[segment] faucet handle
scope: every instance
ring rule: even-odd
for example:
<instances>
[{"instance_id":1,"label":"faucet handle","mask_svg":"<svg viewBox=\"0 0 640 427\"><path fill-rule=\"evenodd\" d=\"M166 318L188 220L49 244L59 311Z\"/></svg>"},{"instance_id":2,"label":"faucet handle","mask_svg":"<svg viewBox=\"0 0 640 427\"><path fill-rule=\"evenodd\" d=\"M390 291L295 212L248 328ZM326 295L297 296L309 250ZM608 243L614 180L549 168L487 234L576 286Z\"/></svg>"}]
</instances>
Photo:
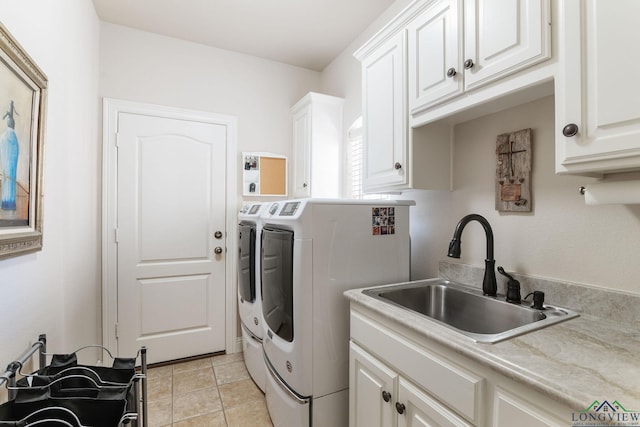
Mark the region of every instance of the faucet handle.
<instances>
[{"instance_id":1,"label":"faucet handle","mask_svg":"<svg viewBox=\"0 0 640 427\"><path fill-rule=\"evenodd\" d=\"M498 266L497 269L498 272L502 275L506 277L511 281L516 281L516 279L506 272L502 266Z\"/></svg>"},{"instance_id":2,"label":"faucet handle","mask_svg":"<svg viewBox=\"0 0 640 427\"><path fill-rule=\"evenodd\" d=\"M518 280L517 280L505 271L502 266L498 266L497 269L500 274L508 278L506 300L508 302L516 304L520 304L521 302L520 284Z\"/></svg>"}]
</instances>

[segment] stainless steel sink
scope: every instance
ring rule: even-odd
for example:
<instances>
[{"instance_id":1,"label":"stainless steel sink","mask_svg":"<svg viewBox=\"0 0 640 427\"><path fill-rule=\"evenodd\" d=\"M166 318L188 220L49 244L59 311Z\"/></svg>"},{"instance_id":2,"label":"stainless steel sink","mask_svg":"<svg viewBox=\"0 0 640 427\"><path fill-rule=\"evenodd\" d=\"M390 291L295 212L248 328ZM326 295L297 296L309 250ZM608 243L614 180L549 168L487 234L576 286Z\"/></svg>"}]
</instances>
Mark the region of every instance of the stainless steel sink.
<instances>
[{"instance_id":1,"label":"stainless steel sink","mask_svg":"<svg viewBox=\"0 0 640 427\"><path fill-rule=\"evenodd\" d=\"M567 309L545 305L545 310L536 310L525 304L514 304L505 302L503 297L499 296L497 298L485 296L478 290L461 284L440 279L434 279L373 288L362 291L367 295L430 318L478 342L493 343L576 317L577 313Z\"/></svg>"}]
</instances>

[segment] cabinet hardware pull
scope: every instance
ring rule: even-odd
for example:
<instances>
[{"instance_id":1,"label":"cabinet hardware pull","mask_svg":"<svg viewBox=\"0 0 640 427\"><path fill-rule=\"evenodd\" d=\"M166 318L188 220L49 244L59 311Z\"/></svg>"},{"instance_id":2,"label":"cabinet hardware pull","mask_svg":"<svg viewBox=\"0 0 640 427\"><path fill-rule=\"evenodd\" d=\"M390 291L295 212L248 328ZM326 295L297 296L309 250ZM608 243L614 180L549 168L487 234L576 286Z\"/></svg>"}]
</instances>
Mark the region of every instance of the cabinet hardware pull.
<instances>
[{"instance_id":1,"label":"cabinet hardware pull","mask_svg":"<svg viewBox=\"0 0 640 427\"><path fill-rule=\"evenodd\" d=\"M396 409L399 414L403 414L404 413L406 408L405 405L399 402L396 402L395 407L396 405Z\"/></svg>"},{"instance_id":2,"label":"cabinet hardware pull","mask_svg":"<svg viewBox=\"0 0 640 427\"><path fill-rule=\"evenodd\" d=\"M577 124L573 123L572 123L565 125L562 131L563 135L566 137L571 137L575 136L578 132L579 129Z\"/></svg>"},{"instance_id":3,"label":"cabinet hardware pull","mask_svg":"<svg viewBox=\"0 0 640 427\"><path fill-rule=\"evenodd\" d=\"M221 231L217 231L214 233L214 237L217 239L221 239L222 237L222 233Z\"/></svg>"},{"instance_id":4,"label":"cabinet hardware pull","mask_svg":"<svg viewBox=\"0 0 640 427\"><path fill-rule=\"evenodd\" d=\"M472 59L468 59L464 61L464 68L467 69L471 69L474 65L474 61Z\"/></svg>"},{"instance_id":5,"label":"cabinet hardware pull","mask_svg":"<svg viewBox=\"0 0 640 427\"><path fill-rule=\"evenodd\" d=\"M214 253L220 255L218 254L222 254L223 250L221 247L217 247L214 249Z\"/></svg>"},{"instance_id":6,"label":"cabinet hardware pull","mask_svg":"<svg viewBox=\"0 0 640 427\"><path fill-rule=\"evenodd\" d=\"M383 392L382 390L382 397L385 402L389 402L391 399L391 395L388 391L384 390Z\"/></svg>"},{"instance_id":7,"label":"cabinet hardware pull","mask_svg":"<svg viewBox=\"0 0 640 427\"><path fill-rule=\"evenodd\" d=\"M450 78L454 77L457 73L457 71L453 67L448 69L446 75Z\"/></svg>"},{"instance_id":8,"label":"cabinet hardware pull","mask_svg":"<svg viewBox=\"0 0 640 427\"><path fill-rule=\"evenodd\" d=\"M395 169L398 170L402 168L402 167L401 163L397 162L396 162L394 166Z\"/></svg>"}]
</instances>

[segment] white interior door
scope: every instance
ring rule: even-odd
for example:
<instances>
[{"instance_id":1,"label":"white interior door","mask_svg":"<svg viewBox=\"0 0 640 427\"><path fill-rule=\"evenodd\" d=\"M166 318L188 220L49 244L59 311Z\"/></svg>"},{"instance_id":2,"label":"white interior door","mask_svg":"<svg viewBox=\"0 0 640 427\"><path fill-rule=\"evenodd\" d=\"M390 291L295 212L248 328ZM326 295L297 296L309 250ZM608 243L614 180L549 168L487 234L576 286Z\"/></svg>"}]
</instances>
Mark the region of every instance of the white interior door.
<instances>
[{"instance_id":1,"label":"white interior door","mask_svg":"<svg viewBox=\"0 0 640 427\"><path fill-rule=\"evenodd\" d=\"M225 273L226 241L225 218L226 158L227 126L179 118L171 118L135 113L119 112L116 140L117 142L117 342L119 355L133 355L143 345L149 349L148 356L151 363L225 350Z\"/></svg>"}]
</instances>

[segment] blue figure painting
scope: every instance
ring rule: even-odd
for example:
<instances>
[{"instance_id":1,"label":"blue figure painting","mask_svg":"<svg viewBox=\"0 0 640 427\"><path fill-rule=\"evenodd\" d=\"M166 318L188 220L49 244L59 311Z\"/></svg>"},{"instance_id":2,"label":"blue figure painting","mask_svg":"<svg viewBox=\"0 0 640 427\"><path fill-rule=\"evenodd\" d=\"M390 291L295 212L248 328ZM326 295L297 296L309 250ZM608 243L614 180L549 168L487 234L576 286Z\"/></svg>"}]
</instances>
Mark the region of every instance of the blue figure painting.
<instances>
[{"instance_id":1,"label":"blue figure painting","mask_svg":"<svg viewBox=\"0 0 640 427\"><path fill-rule=\"evenodd\" d=\"M13 99L11 100L9 110L3 115L2 120L7 120L7 128L0 137L0 170L2 182L0 209L16 211L16 176L19 152L19 145L17 136L15 130L15 116L19 115L15 108Z\"/></svg>"}]
</instances>

